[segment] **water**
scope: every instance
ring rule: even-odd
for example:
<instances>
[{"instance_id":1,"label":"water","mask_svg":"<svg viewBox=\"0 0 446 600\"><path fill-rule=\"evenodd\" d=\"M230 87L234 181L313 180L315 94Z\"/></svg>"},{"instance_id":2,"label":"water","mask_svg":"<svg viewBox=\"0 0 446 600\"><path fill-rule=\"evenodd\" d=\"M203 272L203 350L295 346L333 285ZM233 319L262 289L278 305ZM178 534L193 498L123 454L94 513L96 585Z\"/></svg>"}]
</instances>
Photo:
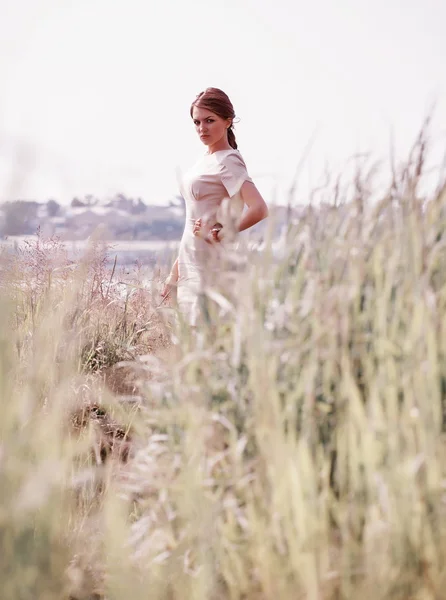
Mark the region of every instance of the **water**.
<instances>
[{"instance_id":1,"label":"water","mask_svg":"<svg viewBox=\"0 0 446 600\"><path fill-rule=\"evenodd\" d=\"M114 241L106 242L108 250L109 262L113 263L116 256L118 264L123 265L132 265L137 261L145 265L152 266L156 264L162 266L171 261L179 246L179 241L147 240L127 240L125 241ZM91 243L91 240L80 240L76 241L64 241L63 245L68 252L69 257L73 259L82 255L87 251ZM12 250L29 242L34 242L37 240L36 236L13 236L0 241L0 245Z\"/></svg>"}]
</instances>

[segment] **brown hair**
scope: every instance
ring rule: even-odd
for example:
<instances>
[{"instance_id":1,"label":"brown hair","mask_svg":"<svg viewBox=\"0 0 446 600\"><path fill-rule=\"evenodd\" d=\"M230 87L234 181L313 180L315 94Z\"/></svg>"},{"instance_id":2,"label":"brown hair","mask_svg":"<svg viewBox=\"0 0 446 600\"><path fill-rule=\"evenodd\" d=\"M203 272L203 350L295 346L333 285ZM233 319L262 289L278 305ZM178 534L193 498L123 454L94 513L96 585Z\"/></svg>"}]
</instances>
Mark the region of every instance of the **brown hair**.
<instances>
[{"instance_id":1,"label":"brown hair","mask_svg":"<svg viewBox=\"0 0 446 600\"><path fill-rule=\"evenodd\" d=\"M203 92L199 93L190 108L190 115L193 116L193 110L194 106L207 109L225 120L229 118L232 120L235 118L235 114L233 106L227 95L221 90L217 88L209 87ZM237 149L237 145L235 135L233 129L233 125L232 121L230 126L227 130L228 142L232 148Z\"/></svg>"}]
</instances>

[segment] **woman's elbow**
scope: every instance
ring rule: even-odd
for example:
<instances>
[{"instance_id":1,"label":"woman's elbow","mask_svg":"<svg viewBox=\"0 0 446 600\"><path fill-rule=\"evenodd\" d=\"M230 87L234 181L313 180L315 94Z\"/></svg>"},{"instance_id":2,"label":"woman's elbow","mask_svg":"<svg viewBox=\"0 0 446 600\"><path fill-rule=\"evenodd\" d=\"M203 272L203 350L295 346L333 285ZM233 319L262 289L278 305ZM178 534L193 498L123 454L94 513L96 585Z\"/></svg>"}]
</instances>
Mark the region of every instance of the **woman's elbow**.
<instances>
[{"instance_id":1,"label":"woman's elbow","mask_svg":"<svg viewBox=\"0 0 446 600\"><path fill-rule=\"evenodd\" d=\"M264 201L263 203L259 208L259 214L260 220L263 220L267 218L269 214L269 210L268 207Z\"/></svg>"}]
</instances>

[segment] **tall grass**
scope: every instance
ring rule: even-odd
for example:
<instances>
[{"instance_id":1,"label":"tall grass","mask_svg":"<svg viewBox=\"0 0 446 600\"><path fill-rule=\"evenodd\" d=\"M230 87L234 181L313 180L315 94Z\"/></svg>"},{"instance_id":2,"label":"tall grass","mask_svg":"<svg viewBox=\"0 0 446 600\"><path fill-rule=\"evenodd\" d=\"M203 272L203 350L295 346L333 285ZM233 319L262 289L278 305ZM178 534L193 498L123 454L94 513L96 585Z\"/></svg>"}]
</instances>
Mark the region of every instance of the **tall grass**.
<instances>
[{"instance_id":1,"label":"tall grass","mask_svg":"<svg viewBox=\"0 0 446 600\"><path fill-rule=\"evenodd\" d=\"M329 600L353 598L417 600L442 598L446 587L446 501L445 421L446 385L446 188L442 184L428 199L420 196L424 149L423 144L381 197L374 197L369 178L359 176L352 183L349 200L309 208L296 223L290 222L280 260L268 249L238 256L239 268L204 300L206 317L197 332L189 332L172 319L174 308L158 303L159 284L135 278L122 284L122 275L109 271L97 252L73 266L64 261L62 248L55 242L41 240L27 253L3 261L0 360L0 575L2 599L238 599ZM132 377L125 394L106 382L110 368Z\"/></svg>"}]
</instances>

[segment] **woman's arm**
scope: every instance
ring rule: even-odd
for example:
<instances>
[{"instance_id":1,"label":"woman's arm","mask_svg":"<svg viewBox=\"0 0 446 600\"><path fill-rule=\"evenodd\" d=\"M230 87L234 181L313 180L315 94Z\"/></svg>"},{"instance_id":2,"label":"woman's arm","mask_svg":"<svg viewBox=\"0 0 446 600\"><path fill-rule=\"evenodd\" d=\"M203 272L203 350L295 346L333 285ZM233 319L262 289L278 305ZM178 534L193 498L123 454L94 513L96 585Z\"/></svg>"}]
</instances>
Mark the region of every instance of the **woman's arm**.
<instances>
[{"instance_id":1,"label":"woman's arm","mask_svg":"<svg viewBox=\"0 0 446 600\"><path fill-rule=\"evenodd\" d=\"M171 271L168 278L172 279L175 283L178 279L179 274L178 267L178 257L177 257L171 269Z\"/></svg>"},{"instance_id":2,"label":"woman's arm","mask_svg":"<svg viewBox=\"0 0 446 600\"><path fill-rule=\"evenodd\" d=\"M269 213L268 208L263 198L260 193L252 182L245 181L240 190L241 197L243 201L248 207L248 209L242 218L238 227L239 232L243 231L251 227L266 218Z\"/></svg>"},{"instance_id":3,"label":"woman's arm","mask_svg":"<svg viewBox=\"0 0 446 600\"><path fill-rule=\"evenodd\" d=\"M262 196L253 183L249 181L245 181L240 189L241 198L248 207L248 209L242 218L238 227L238 232L244 231L266 218L269 213L268 208ZM206 242L211 243L221 241L223 236L220 237L220 229L224 235L225 228L221 229L221 225L217 222L204 238ZM194 235L199 235L202 227L202 219L197 219L194 225Z\"/></svg>"},{"instance_id":4,"label":"woman's arm","mask_svg":"<svg viewBox=\"0 0 446 600\"><path fill-rule=\"evenodd\" d=\"M163 289L161 293L161 297L165 298L169 296L173 285L174 287L177 282L179 277L178 264L178 256L171 269L171 271L164 283Z\"/></svg>"}]
</instances>

